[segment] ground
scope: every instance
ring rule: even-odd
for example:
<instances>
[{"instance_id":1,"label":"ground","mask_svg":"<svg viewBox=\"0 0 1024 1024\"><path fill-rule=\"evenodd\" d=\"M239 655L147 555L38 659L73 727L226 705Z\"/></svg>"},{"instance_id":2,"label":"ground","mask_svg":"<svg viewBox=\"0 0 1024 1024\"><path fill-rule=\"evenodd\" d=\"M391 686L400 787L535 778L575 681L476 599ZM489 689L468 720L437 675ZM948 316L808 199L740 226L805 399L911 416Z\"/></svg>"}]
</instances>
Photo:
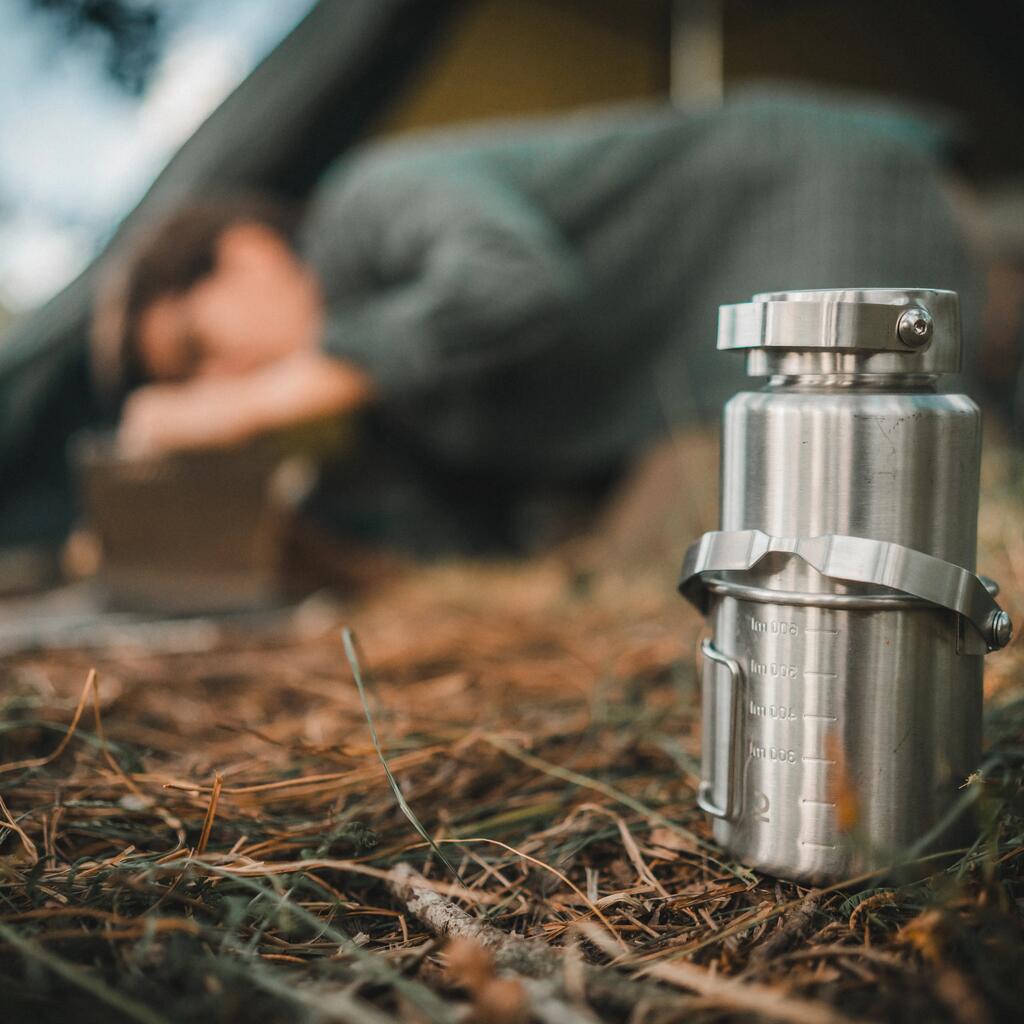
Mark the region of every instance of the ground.
<instances>
[{"instance_id":1,"label":"ground","mask_svg":"<svg viewBox=\"0 0 1024 1024\"><path fill-rule=\"evenodd\" d=\"M589 538L524 564L443 566L400 572L341 605L310 601L283 627L257 635L220 629L155 646L37 651L0 662L4 711L0 728L0 978L9 1019L100 1021L621 1021L995 1021L1020 1011L1024 886L1024 658L1019 644L988 658L986 774L971 782L980 838L951 864L812 890L750 872L715 847L695 799L701 735L692 657L702 622L673 592L672 580L686 540L713 523L714 439L689 436L650 463ZM1000 579L1010 613L1024 611L1024 537L1017 460L998 444L986 455L980 569ZM340 634L347 625L356 634L368 708L405 808L388 783Z\"/></svg>"}]
</instances>

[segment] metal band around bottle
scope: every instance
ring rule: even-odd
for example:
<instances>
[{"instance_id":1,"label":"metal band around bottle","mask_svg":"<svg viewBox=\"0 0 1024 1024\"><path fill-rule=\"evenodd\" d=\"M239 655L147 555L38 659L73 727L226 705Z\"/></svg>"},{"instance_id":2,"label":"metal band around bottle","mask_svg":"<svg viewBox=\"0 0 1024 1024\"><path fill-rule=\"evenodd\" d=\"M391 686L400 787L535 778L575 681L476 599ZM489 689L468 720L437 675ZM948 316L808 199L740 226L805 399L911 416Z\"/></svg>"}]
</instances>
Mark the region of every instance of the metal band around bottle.
<instances>
[{"instance_id":1,"label":"metal band around bottle","mask_svg":"<svg viewBox=\"0 0 1024 1024\"><path fill-rule=\"evenodd\" d=\"M787 353L848 354L872 358L873 372L879 371L879 358L886 364L887 372L916 372L931 375L958 371L960 356L955 309L946 303L933 304L931 311L920 304L904 305L851 301L796 301L766 300L720 307L717 347L721 350L746 350L749 360L759 349L762 357L777 359ZM903 329L921 324L922 334Z\"/></svg>"},{"instance_id":2,"label":"metal band around bottle","mask_svg":"<svg viewBox=\"0 0 1024 1024\"><path fill-rule=\"evenodd\" d=\"M882 587L956 612L977 630L989 651L1004 647L1013 635L1009 615L1001 609L979 576L961 567L903 545L864 538L831 534L808 538L775 537L757 530L707 532L687 550L678 590L703 613L707 611L708 591L702 578L705 573L750 571L769 554L795 555L823 576L841 582L853 582Z\"/></svg>"},{"instance_id":3,"label":"metal band around bottle","mask_svg":"<svg viewBox=\"0 0 1024 1024\"><path fill-rule=\"evenodd\" d=\"M856 302L817 303L813 302L767 301L720 306L718 349L744 349L756 347L813 348L865 351L907 351L897 334L897 327L903 308L894 305Z\"/></svg>"}]
</instances>

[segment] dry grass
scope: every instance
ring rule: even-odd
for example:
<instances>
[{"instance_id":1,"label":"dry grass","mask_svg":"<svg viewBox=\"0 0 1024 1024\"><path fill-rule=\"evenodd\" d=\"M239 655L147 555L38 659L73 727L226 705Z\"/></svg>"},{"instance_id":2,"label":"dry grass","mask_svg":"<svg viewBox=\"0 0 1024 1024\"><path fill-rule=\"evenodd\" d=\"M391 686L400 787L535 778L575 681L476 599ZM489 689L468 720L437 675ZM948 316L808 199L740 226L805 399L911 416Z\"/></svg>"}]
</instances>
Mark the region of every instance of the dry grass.
<instances>
[{"instance_id":1,"label":"dry grass","mask_svg":"<svg viewBox=\"0 0 1024 1024\"><path fill-rule=\"evenodd\" d=\"M698 701L691 664L700 622L671 592L672 571L685 537L709 524L713 446L695 439L677 462L701 487L673 491L654 468L604 524L598 543L522 566L452 566L416 572L355 603L340 616L304 614L288 632L258 638L225 635L218 649L191 655L115 649L21 656L3 663L0 795L0 974L8 1016L21 1020L339 1020L642 1021L756 1019L808 1022L863 1020L995 1021L1020 1010L1024 849L1024 667L1019 644L989 660L990 772L976 787L980 841L951 868L813 891L753 874L715 850L694 799L699 745ZM981 568L1002 579L1010 612L1024 611L1022 506L1005 453L988 461ZM381 743L410 805L459 872L452 880L398 808L377 757L339 639L342 622L359 633Z\"/></svg>"}]
</instances>

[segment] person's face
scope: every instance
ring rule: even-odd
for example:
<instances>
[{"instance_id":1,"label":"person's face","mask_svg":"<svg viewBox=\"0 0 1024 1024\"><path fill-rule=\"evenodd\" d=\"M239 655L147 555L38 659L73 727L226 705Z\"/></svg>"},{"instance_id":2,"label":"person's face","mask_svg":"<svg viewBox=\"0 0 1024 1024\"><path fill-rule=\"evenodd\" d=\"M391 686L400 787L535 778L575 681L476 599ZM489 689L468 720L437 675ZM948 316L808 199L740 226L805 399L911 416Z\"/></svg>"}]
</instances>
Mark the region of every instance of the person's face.
<instances>
[{"instance_id":1,"label":"person's face","mask_svg":"<svg viewBox=\"0 0 1024 1024\"><path fill-rule=\"evenodd\" d=\"M235 376L248 373L315 344L321 316L321 303L315 278L285 242L272 230L256 224L239 224L227 229L218 242L214 271L183 294L159 298L142 312L138 329L139 359L147 376L155 380L179 380L200 377Z\"/></svg>"}]
</instances>

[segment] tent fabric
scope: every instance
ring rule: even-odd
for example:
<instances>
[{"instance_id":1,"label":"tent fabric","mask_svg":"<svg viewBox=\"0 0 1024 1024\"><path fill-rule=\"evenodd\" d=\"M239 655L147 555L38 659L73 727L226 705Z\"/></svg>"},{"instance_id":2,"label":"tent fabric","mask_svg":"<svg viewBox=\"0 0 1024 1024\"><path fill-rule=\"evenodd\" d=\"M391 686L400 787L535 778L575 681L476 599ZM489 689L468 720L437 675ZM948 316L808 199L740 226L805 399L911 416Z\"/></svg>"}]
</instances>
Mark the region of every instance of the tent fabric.
<instances>
[{"instance_id":1,"label":"tent fabric","mask_svg":"<svg viewBox=\"0 0 1024 1024\"><path fill-rule=\"evenodd\" d=\"M183 145L119 228L106 251L142 223L203 192L253 188L303 200L330 162L364 136L387 104L407 82L461 5L460 0L320 0L298 26L279 44ZM0 340L0 522L5 538L28 538L37 529L50 533L53 523L38 520L40 504L51 504L49 519L68 520L72 512L64 449L68 437L76 430L104 419L90 379L86 335L101 254L81 275L45 305L15 322Z\"/></svg>"}]
</instances>

